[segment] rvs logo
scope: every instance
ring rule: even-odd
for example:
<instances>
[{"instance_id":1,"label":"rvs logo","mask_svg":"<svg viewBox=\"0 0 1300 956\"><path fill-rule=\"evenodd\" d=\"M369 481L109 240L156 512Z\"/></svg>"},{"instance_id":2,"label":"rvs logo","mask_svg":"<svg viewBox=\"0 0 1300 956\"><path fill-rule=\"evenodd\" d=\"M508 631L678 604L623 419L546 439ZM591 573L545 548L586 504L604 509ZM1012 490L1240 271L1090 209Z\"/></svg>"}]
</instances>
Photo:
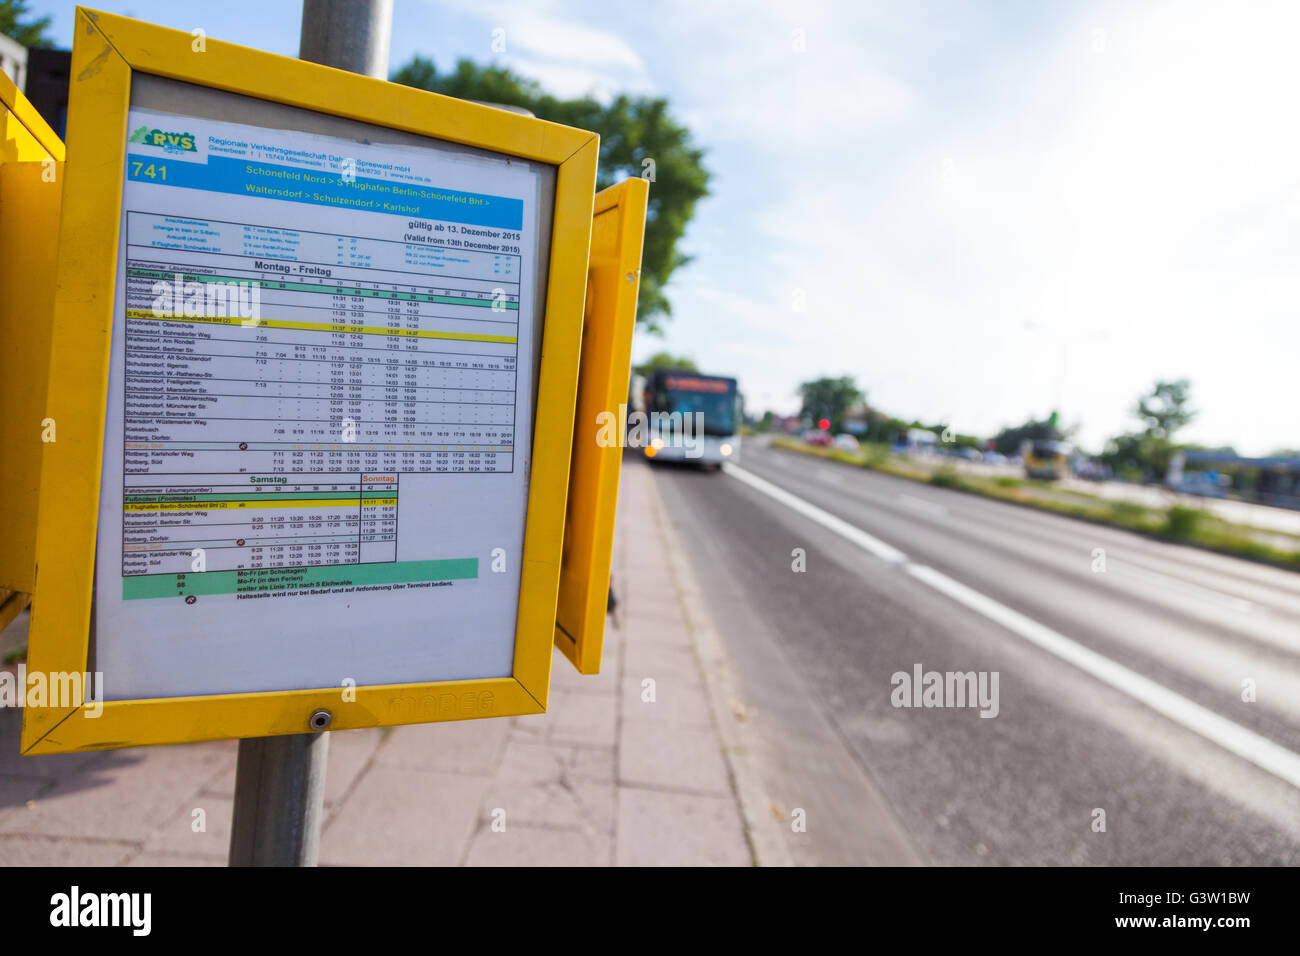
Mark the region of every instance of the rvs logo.
<instances>
[{"instance_id":1,"label":"rvs logo","mask_svg":"<svg viewBox=\"0 0 1300 956\"><path fill-rule=\"evenodd\" d=\"M138 143L162 148L169 153L190 152L197 151L194 135L187 133L180 133L151 129L146 126L140 126L130 135L128 143Z\"/></svg>"}]
</instances>

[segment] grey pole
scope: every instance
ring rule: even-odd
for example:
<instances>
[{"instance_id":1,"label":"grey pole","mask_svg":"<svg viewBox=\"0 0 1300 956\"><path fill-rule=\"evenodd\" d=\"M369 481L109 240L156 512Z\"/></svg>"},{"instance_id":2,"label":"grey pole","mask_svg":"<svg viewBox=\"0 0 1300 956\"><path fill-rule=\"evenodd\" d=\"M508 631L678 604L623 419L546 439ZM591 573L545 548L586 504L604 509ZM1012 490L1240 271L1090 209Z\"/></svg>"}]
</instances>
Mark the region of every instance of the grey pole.
<instances>
[{"instance_id":1,"label":"grey pole","mask_svg":"<svg viewBox=\"0 0 1300 956\"><path fill-rule=\"evenodd\" d=\"M241 740L239 744L229 860L230 866L313 866L317 864L328 748L329 713L323 711L312 714L308 725L318 732ZM388 69L393 0L304 0L299 58L386 80Z\"/></svg>"},{"instance_id":2,"label":"grey pole","mask_svg":"<svg viewBox=\"0 0 1300 956\"><path fill-rule=\"evenodd\" d=\"M317 864L329 739L328 732L242 739L239 744L229 866L313 866Z\"/></svg>"},{"instance_id":3,"label":"grey pole","mask_svg":"<svg viewBox=\"0 0 1300 956\"><path fill-rule=\"evenodd\" d=\"M300 42L300 58L325 65L386 80L388 76L393 0L304 0Z\"/></svg>"}]
</instances>

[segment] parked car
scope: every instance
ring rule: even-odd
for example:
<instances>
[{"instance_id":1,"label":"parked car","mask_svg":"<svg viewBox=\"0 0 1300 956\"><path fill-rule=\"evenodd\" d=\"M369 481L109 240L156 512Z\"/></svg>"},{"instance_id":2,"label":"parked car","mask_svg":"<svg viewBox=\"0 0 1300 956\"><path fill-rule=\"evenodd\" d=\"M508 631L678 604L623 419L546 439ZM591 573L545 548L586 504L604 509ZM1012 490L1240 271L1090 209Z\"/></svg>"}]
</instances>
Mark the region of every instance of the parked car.
<instances>
[{"instance_id":1,"label":"parked car","mask_svg":"<svg viewBox=\"0 0 1300 956\"><path fill-rule=\"evenodd\" d=\"M817 429L812 429L804 432L803 437L804 441L809 444L820 447L830 447L832 444L832 437L828 432Z\"/></svg>"},{"instance_id":2,"label":"parked car","mask_svg":"<svg viewBox=\"0 0 1300 956\"><path fill-rule=\"evenodd\" d=\"M842 433L834 437L833 443L833 447L842 451L857 452L860 450L860 444L858 440L854 435L846 433Z\"/></svg>"},{"instance_id":3,"label":"parked car","mask_svg":"<svg viewBox=\"0 0 1300 956\"><path fill-rule=\"evenodd\" d=\"M1110 469L1100 462L1090 459L1082 458L1075 462L1074 471L1075 475L1083 480L1102 481L1110 477Z\"/></svg>"}]
</instances>

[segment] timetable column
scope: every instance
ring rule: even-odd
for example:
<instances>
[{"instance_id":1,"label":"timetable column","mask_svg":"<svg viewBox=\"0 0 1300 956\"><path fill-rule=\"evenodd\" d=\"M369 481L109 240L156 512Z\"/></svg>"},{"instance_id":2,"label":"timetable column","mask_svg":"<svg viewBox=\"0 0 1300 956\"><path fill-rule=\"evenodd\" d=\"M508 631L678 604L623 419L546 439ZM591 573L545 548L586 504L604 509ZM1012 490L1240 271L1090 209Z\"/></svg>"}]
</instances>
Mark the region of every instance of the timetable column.
<instances>
[{"instance_id":1,"label":"timetable column","mask_svg":"<svg viewBox=\"0 0 1300 956\"><path fill-rule=\"evenodd\" d=\"M359 563L396 562L398 494L398 474L362 474L360 548Z\"/></svg>"}]
</instances>

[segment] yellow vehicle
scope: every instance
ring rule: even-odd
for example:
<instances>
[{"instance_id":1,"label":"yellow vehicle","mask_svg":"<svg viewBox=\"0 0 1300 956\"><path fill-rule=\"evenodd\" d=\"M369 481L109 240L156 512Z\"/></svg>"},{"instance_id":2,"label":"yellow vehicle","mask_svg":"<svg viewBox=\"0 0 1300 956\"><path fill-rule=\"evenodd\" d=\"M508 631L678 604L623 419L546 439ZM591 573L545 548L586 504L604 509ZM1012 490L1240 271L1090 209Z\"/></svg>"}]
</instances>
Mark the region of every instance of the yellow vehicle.
<instances>
[{"instance_id":1,"label":"yellow vehicle","mask_svg":"<svg viewBox=\"0 0 1300 956\"><path fill-rule=\"evenodd\" d=\"M1068 443L1050 439L1039 439L1024 442L1021 448L1021 456L1027 478L1053 481L1069 475L1070 466L1069 462L1072 448Z\"/></svg>"}]
</instances>

